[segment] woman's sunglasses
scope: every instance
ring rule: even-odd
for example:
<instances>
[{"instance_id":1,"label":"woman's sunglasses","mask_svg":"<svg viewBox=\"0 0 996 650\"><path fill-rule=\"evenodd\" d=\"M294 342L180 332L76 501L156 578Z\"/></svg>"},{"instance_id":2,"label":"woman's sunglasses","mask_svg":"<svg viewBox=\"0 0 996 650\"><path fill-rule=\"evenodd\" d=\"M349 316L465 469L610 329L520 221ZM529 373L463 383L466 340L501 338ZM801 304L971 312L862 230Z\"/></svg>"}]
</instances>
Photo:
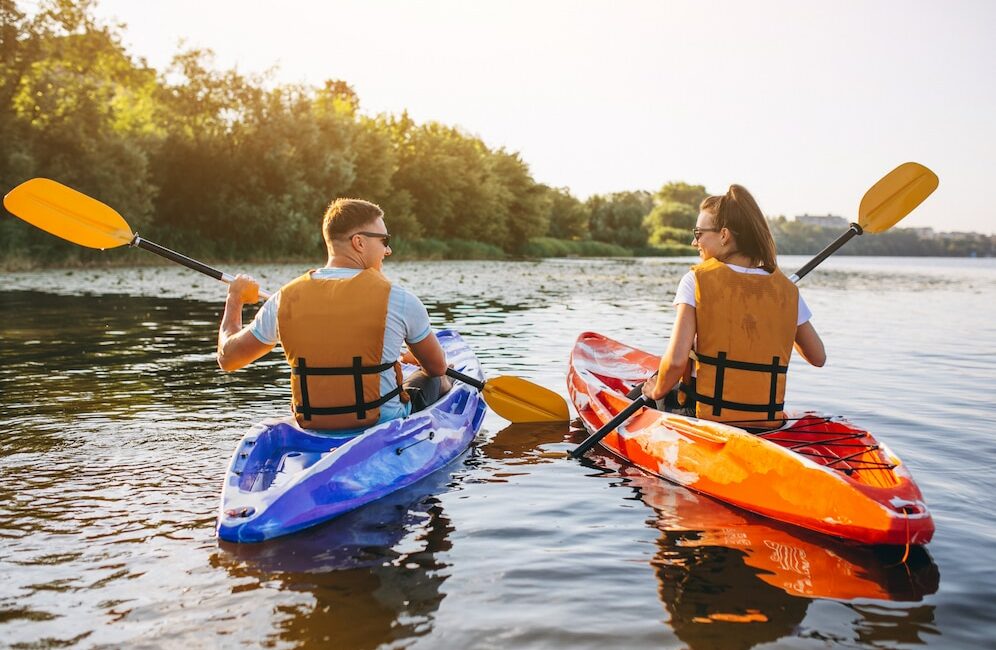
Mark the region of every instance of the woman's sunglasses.
<instances>
[{"instance_id":1,"label":"woman's sunglasses","mask_svg":"<svg viewBox=\"0 0 996 650\"><path fill-rule=\"evenodd\" d=\"M708 232L718 232L722 229L714 228L699 228L695 227L692 231L695 242L699 240L703 233Z\"/></svg>"}]
</instances>

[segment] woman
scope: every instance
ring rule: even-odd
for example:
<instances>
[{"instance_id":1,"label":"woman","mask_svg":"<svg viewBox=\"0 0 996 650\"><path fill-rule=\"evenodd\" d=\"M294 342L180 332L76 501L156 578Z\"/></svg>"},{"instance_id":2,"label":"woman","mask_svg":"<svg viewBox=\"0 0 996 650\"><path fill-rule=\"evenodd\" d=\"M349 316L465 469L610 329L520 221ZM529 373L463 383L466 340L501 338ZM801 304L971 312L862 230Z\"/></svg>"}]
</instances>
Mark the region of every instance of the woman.
<instances>
[{"instance_id":1,"label":"woman","mask_svg":"<svg viewBox=\"0 0 996 650\"><path fill-rule=\"evenodd\" d=\"M775 244L767 222L752 196L742 186L732 185L724 196L709 196L701 203L692 244L697 247L703 262L695 266L680 281L674 302L678 311L668 348L661 360L658 374L643 385L644 396L659 401L678 385L677 403L684 414L754 428L773 428L784 423L783 402L788 361L793 347L810 365L823 366L826 358L823 343L810 321L811 313L794 284L777 269ZM687 371L693 347L694 377Z\"/></svg>"}]
</instances>

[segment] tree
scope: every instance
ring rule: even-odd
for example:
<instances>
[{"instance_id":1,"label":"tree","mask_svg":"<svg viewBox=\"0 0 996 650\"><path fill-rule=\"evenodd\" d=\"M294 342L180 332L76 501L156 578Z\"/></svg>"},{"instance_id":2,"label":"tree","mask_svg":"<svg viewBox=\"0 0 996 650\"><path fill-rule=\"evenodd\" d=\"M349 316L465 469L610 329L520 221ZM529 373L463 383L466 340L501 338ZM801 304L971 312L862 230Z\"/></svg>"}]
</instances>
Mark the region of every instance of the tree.
<instances>
[{"instance_id":1,"label":"tree","mask_svg":"<svg viewBox=\"0 0 996 650\"><path fill-rule=\"evenodd\" d=\"M590 226L592 239L615 244L629 248L640 248L646 246L648 234L644 226L644 220L653 207L652 195L645 191L630 191L590 197L587 204L591 212Z\"/></svg>"},{"instance_id":2,"label":"tree","mask_svg":"<svg viewBox=\"0 0 996 650\"><path fill-rule=\"evenodd\" d=\"M654 209L647 215L644 225L648 231L650 243L654 245L661 245L669 243L688 244L690 232L695 225L701 201L707 196L704 186L672 181L663 185L654 196Z\"/></svg>"},{"instance_id":3,"label":"tree","mask_svg":"<svg viewBox=\"0 0 996 650\"><path fill-rule=\"evenodd\" d=\"M33 176L45 176L59 180L115 206L137 228L149 223L156 187L152 181L145 149L146 140L155 130L153 102L156 85L155 71L134 62L124 49L116 32L97 23L91 15L92 2L43 2L37 15L26 22L13 4L6 1L0 8L2 39L2 78L0 132L4 136L0 168L4 185L8 188ZM24 234L22 242L38 249L40 257L59 250L59 255L86 256L91 253L58 245L36 233Z\"/></svg>"},{"instance_id":4,"label":"tree","mask_svg":"<svg viewBox=\"0 0 996 650\"><path fill-rule=\"evenodd\" d=\"M665 184L661 187L655 195L655 203L662 204L668 202L673 202L692 206L697 212L701 201L708 196L703 185L693 185L680 181L673 181Z\"/></svg>"},{"instance_id":5,"label":"tree","mask_svg":"<svg viewBox=\"0 0 996 650\"><path fill-rule=\"evenodd\" d=\"M589 238L589 223L591 214L589 206L574 197L567 188L553 188L542 186L548 197L549 203L549 226L548 235L555 238L573 240L582 240Z\"/></svg>"},{"instance_id":6,"label":"tree","mask_svg":"<svg viewBox=\"0 0 996 650\"><path fill-rule=\"evenodd\" d=\"M541 236L547 232L549 225L549 199L542 187L533 180L526 165L517 154L500 150L489 155L492 171L500 187L496 208L502 212L508 235L504 243L505 250L518 251L527 243L530 238Z\"/></svg>"}]
</instances>

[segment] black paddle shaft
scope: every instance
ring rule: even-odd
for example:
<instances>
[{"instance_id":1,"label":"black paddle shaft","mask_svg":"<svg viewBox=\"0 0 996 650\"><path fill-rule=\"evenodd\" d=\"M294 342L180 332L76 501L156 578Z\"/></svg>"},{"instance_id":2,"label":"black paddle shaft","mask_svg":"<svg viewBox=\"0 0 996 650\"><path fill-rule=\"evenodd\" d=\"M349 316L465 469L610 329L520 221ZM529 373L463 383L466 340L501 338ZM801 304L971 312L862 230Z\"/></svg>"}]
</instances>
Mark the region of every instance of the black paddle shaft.
<instances>
[{"instance_id":1,"label":"black paddle shaft","mask_svg":"<svg viewBox=\"0 0 996 650\"><path fill-rule=\"evenodd\" d=\"M455 370L452 368L448 368L445 375L463 382L480 390L484 390L484 383L474 378Z\"/></svg>"},{"instance_id":2,"label":"black paddle shaft","mask_svg":"<svg viewBox=\"0 0 996 650\"><path fill-rule=\"evenodd\" d=\"M219 270L157 244L143 239L136 234L130 245L139 247L165 258L211 277L217 280L224 281L224 273Z\"/></svg>"},{"instance_id":3,"label":"black paddle shaft","mask_svg":"<svg viewBox=\"0 0 996 650\"><path fill-rule=\"evenodd\" d=\"M856 235L864 234L861 226L856 223L852 223L849 230L843 234L819 253L792 276L793 281L796 282L801 279L852 238Z\"/></svg>"},{"instance_id":4,"label":"black paddle shaft","mask_svg":"<svg viewBox=\"0 0 996 650\"><path fill-rule=\"evenodd\" d=\"M597 431L591 435L570 452L570 456L574 458L580 458L603 438L621 424L632 416L640 408L651 405L651 400L642 394L638 399L620 412L616 416Z\"/></svg>"}]
</instances>

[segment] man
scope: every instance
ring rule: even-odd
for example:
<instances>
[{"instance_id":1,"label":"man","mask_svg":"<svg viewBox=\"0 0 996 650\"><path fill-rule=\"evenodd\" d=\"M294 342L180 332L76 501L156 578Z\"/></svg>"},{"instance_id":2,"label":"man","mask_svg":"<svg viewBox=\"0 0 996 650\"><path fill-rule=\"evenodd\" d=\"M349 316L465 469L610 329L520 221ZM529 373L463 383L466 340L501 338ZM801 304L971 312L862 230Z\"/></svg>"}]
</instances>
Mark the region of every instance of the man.
<instances>
[{"instance_id":1,"label":"man","mask_svg":"<svg viewBox=\"0 0 996 650\"><path fill-rule=\"evenodd\" d=\"M370 202L353 199L335 199L328 208L323 219L323 235L328 253L327 266L307 273L284 286L263 305L250 325L242 327L242 307L258 301L259 284L249 276L240 275L230 284L218 338L218 363L225 372L240 369L272 350L279 340L292 370L292 409L298 424L305 428L358 432L374 424L406 416L414 409L406 389L411 389L416 410L432 402L450 389L445 353L431 329L426 308L412 292L391 283L382 273L383 259L392 253L382 210ZM411 352L404 360L418 363L422 368L403 386L398 358L404 342Z\"/></svg>"}]
</instances>

